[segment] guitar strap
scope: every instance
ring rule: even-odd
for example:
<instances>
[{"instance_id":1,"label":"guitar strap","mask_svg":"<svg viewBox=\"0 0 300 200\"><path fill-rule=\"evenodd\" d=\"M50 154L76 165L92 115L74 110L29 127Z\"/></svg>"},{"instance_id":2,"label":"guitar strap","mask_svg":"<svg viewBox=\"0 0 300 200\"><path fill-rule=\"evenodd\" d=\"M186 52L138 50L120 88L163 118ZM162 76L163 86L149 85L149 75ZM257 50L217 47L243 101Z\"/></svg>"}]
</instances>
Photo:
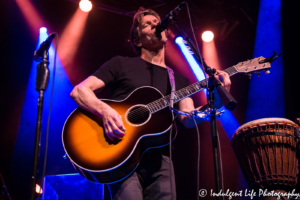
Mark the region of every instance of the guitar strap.
<instances>
[{"instance_id":1,"label":"guitar strap","mask_svg":"<svg viewBox=\"0 0 300 200\"><path fill-rule=\"evenodd\" d=\"M171 88L173 84L174 85L175 85L175 81L174 72L171 68L167 67L167 69L169 77Z\"/></svg>"},{"instance_id":2,"label":"guitar strap","mask_svg":"<svg viewBox=\"0 0 300 200\"><path fill-rule=\"evenodd\" d=\"M171 88L171 93L170 97L171 95L170 102L170 107L173 108L174 100L174 94L176 90L175 86L175 82L174 71L170 68L167 66L167 69L169 77Z\"/></svg>"},{"instance_id":3,"label":"guitar strap","mask_svg":"<svg viewBox=\"0 0 300 200\"><path fill-rule=\"evenodd\" d=\"M169 78L171 89L170 107L174 108L173 107L174 97L174 94L176 90L175 86L175 82L174 71L170 68L167 65L166 69L167 68ZM155 68L153 68L153 86L156 87L156 80L155 80L157 77Z\"/></svg>"}]
</instances>

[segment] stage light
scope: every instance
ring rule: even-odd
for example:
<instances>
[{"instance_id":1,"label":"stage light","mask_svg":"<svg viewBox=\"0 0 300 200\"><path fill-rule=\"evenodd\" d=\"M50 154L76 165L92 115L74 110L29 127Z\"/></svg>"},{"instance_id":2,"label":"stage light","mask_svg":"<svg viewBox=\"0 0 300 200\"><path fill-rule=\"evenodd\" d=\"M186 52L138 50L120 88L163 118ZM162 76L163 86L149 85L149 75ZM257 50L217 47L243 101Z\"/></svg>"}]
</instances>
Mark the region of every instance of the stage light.
<instances>
[{"instance_id":1,"label":"stage light","mask_svg":"<svg viewBox=\"0 0 300 200\"><path fill-rule=\"evenodd\" d=\"M283 59L281 55L276 61L272 63L271 74L269 75L262 73L261 77L252 76L249 87L247 106L245 121L246 122L262 118L276 117L285 118L286 114L285 107L285 96ZM282 47L281 12L281 0L261 0L260 3L258 18L257 22L254 52L254 57L264 56L264 57L268 58L276 48L277 53L283 51Z\"/></svg>"},{"instance_id":2,"label":"stage light","mask_svg":"<svg viewBox=\"0 0 300 200\"><path fill-rule=\"evenodd\" d=\"M92 3L88 0L81 0L79 4L80 9L85 12L89 12L92 8Z\"/></svg>"},{"instance_id":3,"label":"stage light","mask_svg":"<svg viewBox=\"0 0 300 200\"><path fill-rule=\"evenodd\" d=\"M180 48L183 54L191 68L198 81L205 79L205 76L202 70L202 69L196 60L191 52L190 48L187 44L185 40L184 41L182 37L177 37L175 40L175 42Z\"/></svg>"},{"instance_id":4,"label":"stage light","mask_svg":"<svg viewBox=\"0 0 300 200\"><path fill-rule=\"evenodd\" d=\"M45 33L47 33L47 28L43 27L41 27L40 30L40 34Z\"/></svg>"},{"instance_id":5,"label":"stage light","mask_svg":"<svg viewBox=\"0 0 300 200\"><path fill-rule=\"evenodd\" d=\"M30 30L32 33L33 38L36 40L38 37L39 36L38 33L39 28L44 26L49 27L50 27L46 21L44 20L42 16L39 12L37 8L36 8L31 0L15 0L15 1L17 4L27 23L30 28Z\"/></svg>"},{"instance_id":6,"label":"stage light","mask_svg":"<svg viewBox=\"0 0 300 200\"><path fill-rule=\"evenodd\" d=\"M206 32L203 32L202 36L202 40L205 42L210 42L214 39L214 35L213 32L209 31L204 31Z\"/></svg>"},{"instance_id":7,"label":"stage light","mask_svg":"<svg viewBox=\"0 0 300 200\"><path fill-rule=\"evenodd\" d=\"M76 68L76 63L74 63L76 54L78 49L80 48L79 46L81 41L83 41L81 39L85 30L85 27L89 13L90 12L84 12L79 8L78 7L76 11L68 23L65 27L61 35L60 40L60 46L58 49L58 53L60 58L63 65L66 70L66 72L71 78L73 73L74 75L74 70L72 69Z\"/></svg>"},{"instance_id":8,"label":"stage light","mask_svg":"<svg viewBox=\"0 0 300 200\"><path fill-rule=\"evenodd\" d=\"M31 179L24 178L24 174L32 174L32 165L27 165L20 170L20 166L24 163L29 163L33 162L34 142L36 126L37 106L39 95L35 88L36 88L37 62L33 61L31 67L30 74L28 78L26 94L23 101L22 113L19 122L18 131L14 147L11 163L13 173L11 180L14 184L15 182L19 188L28 187ZM51 172L56 166L66 165L63 163L57 163L53 165L63 150L61 143L61 130L63 129L64 123L68 116L77 106L75 102L70 99L69 95L73 88L63 67L58 56L57 57L55 76L56 76L54 84L52 107L50 125L49 144L59 147L57 148L48 148L47 167L46 169ZM44 102L42 122L42 138L45 137L48 120L50 102L51 90L53 82L54 66L54 60L55 52L54 47L51 43L49 50L49 81L47 90L44 93ZM45 33L42 33L38 30L43 26L39 26L36 30L39 34L39 38L35 50L39 48L40 44L46 40L49 34ZM40 160L44 160L45 144L45 139L41 139ZM26 195L28 192L21 190L22 194ZM19 182L20 178L25 180L23 181ZM82 14L87 14L81 11L80 11Z\"/></svg>"},{"instance_id":9,"label":"stage light","mask_svg":"<svg viewBox=\"0 0 300 200\"><path fill-rule=\"evenodd\" d=\"M36 184L36 193L41 194L43 193L42 188L41 189L40 185Z\"/></svg>"}]
</instances>

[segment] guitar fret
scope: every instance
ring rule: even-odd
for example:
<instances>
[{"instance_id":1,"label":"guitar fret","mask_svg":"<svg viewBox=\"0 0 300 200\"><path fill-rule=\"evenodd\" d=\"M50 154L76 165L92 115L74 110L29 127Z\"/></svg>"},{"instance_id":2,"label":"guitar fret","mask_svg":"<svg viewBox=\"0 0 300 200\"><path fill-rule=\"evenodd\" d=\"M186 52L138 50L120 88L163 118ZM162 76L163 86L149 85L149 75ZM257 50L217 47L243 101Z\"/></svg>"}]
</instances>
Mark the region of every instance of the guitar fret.
<instances>
[{"instance_id":1,"label":"guitar fret","mask_svg":"<svg viewBox=\"0 0 300 200\"><path fill-rule=\"evenodd\" d=\"M185 89L185 93L187 94L191 94L190 93L188 89Z\"/></svg>"},{"instance_id":2,"label":"guitar fret","mask_svg":"<svg viewBox=\"0 0 300 200\"><path fill-rule=\"evenodd\" d=\"M161 104L161 99L159 99L158 101L157 99L157 104L159 109L160 109L162 105Z\"/></svg>"},{"instance_id":3,"label":"guitar fret","mask_svg":"<svg viewBox=\"0 0 300 200\"><path fill-rule=\"evenodd\" d=\"M155 101L154 104L154 108L157 109L158 109L157 105L157 101Z\"/></svg>"},{"instance_id":4,"label":"guitar fret","mask_svg":"<svg viewBox=\"0 0 300 200\"><path fill-rule=\"evenodd\" d=\"M153 111L156 112L157 111L156 102L155 100L154 102L152 102Z\"/></svg>"},{"instance_id":5,"label":"guitar fret","mask_svg":"<svg viewBox=\"0 0 300 200\"><path fill-rule=\"evenodd\" d=\"M178 100L178 97L176 92L174 95L174 101Z\"/></svg>"},{"instance_id":6,"label":"guitar fret","mask_svg":"<svg viewBox=\"0 0 300 200\"><path fill-rule=\"evenodd\" d=\"M155 111L152 105L148 107L150 107L150 112L152 113L156 112Z\"/></svg>"},{"instance_id":7,"label":"guitar fret","mask_svg":"<svg viewBox=\"0 0 300 200\"><path fill-rule=\"evenodd\" d=\"M198 82L186 87L179 90L175 92L174 97L174 103L176 103L181 100L203 89L204 88L200 85L207 85L202 81L200 82ZM165 97L148 104L148 106L150 110L151 113L154 113L168 106L170 101L170 95L165 96Z\"/></svg>"},{"instance_id":8,"label":"guitar fret","mask_svg":"<svg viewBox=\"0 0 300 200\"><path fill-rule=\"evenodd\" d=\"M164 102L163 99L160 99L159 101L160 109L163 108L164 108L165 104L164 106Z\"/></svg>"},{"instance_id":9,"label":"guitar fret","mask_svg":"<svg viewBox=\"0 0 300 200\"><path fill-rule=\"evenodd\" d=\"M228 68L225 70L223 71L229 74L230 76L236 74L237 72L236 68L234 67L236 66L231 66L233 67Z\"/></svg>"},{"instance_id":10,"label":"guitar fret","mask_svg":"<svg viewBox=\"0 0 300 200\"><path fill-rule=\"evenodd\" d=\"M178 92L178 96L180 99L184 97L185 96L183 92L179 90Z\"/></svg>"},{"instance_id":11,"label":"guitar fret","mask_svg":"<svg viewBox=\"0 0 300 200\"><path fill-rule=\"evenodd\" d=\"M164 97L164 100L165 106L169 104L168 103Z\"/></svg>"},{"instance_id":12,"label":"guitar fret","mask_svg":"<svg viewBox=\"0 0 300 200\"><path fill-rule=\"evenodd\" d=\"M155 108L159 110L159 106L158 101L157 99L155 102Z\"/></svg>"},{"instance_id":13,"label":"guitar fret","mask_svg":"<svg viewBox=\"0 0 300 200\"><path fill-rule=\"evenodd\" d=\"M153 108L152 103L150 103L147 105L151 113L154 113L154 109Z\"/></svg>"}]
</instances>

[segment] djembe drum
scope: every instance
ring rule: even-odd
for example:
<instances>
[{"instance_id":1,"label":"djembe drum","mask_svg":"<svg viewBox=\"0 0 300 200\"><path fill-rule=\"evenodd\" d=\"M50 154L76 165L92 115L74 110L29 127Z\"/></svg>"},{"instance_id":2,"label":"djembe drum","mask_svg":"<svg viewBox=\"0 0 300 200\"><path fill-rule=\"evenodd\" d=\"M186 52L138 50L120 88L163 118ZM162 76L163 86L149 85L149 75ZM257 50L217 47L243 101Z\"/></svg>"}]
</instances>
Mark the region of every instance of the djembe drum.
<instances>
[{"instance_id":1,"label":"djembe drum","mask_svg":"<svg viewBox=\"0 0 300 200\"><path fill-rule=\"evenodd\" d=\"M236 130L236 131L232 138L231 143L234 150L240 166L246 180L250 188L256 190L263 189L279 191L291 191L296 186L298 173L298 159L296 155L299 148L298 142L299 138L299 126L291 121L283 118L265 118L246 123Z\"/></svg>"}]
</instances>

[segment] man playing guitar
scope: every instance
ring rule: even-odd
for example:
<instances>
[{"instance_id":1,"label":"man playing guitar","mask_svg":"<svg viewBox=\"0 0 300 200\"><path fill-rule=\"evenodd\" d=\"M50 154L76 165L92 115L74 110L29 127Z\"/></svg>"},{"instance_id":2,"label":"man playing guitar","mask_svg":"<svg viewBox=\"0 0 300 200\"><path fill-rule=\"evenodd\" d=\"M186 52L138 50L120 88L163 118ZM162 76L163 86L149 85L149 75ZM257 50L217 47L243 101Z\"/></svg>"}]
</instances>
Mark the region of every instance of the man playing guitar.
<instances>
[{"instance_id":1,"label":"man playing guitar","mask_svg":"<svg viewBox=\"0 0 300 200\"><path fill-rule=\"evenodd\" d=\"M141 8L134 16L130 34L131 43L140 57L131 58L118 56L113 58L98 69L97 71L75 87L71 93L71 96L78 105L80 107L102 118L106 137L113 141L115 139L122 139L126 134L124 123L121 116L116 110L97 98L94 92L109 87L111 93L112 99L124 99L135 89L142 86L152 86L158 89L164 95L170 94L171 89L165 62L165 47L167 39L166 32L162 32L158 37L156 34L156 26L160 20L159 16L154 10ZM138 167L129 176L122 180L108 185L113 199L172 199L172 195L176 199L174 176L170 177L169 158L161 153L159 149L151 149L145 153ZM189 112L196 110L192 99L188 97L180 101L177 106L180 111ZM228 73L217 70L218 74L216 77L229 92L231 82ZM176 91L189 85L188 79L178 73L174 73L176 85ZM178 117L185 127L190 128L195 126L193 119L182 115ZM203 119L197 118L197 124L201 123ZM172 191L170 185L170 178L172 181Z\"/></svg>"}]
</instances>

